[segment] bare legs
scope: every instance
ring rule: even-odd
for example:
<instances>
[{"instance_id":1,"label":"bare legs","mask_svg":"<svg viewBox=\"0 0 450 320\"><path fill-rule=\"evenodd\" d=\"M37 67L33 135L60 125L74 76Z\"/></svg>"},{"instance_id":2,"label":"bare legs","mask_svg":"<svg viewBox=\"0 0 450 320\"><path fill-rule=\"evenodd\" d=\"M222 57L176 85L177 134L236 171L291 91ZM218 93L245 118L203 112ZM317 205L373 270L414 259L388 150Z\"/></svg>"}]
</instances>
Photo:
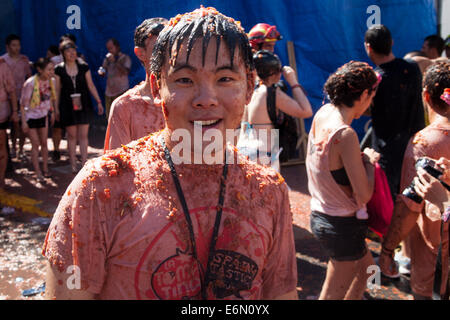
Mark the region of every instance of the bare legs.
<instances>
[{"instance_id":1,"label":"bare legs","mask_svg":"<svg viewBox=\"0 0 450 320\"><path fill-rule=\"evenodd\" d=\"M319 297L319 300L357 300L362 299L362 297L367 285L367 279L371 276L367 272L368 267L375 264L369 250L368 249L365 256L359 260L353 261L338 261L330 259L328 263L326 278Z\"/></svg>"},{"instance_id":2,"label":"bare legs","mask_svg":"<svg viewBox=\"0 0 450 320\"><path fill-rule=\"evenodd\" d=\"M72 168L72 172L75 173L77 172L76 159L76 152L77 140L79 141L81 158L82 166L86 162L88 153L88 136L89 124L85 124L83 125L75 125L66 127L67 132L68 136L68 145L70 164Z\"/></svg>"},{"instance_id":3,"label":"bare legs","mask_svg":"<svg viewBox=\"0 0 450 320\"><path fill-rule=\"evenodd\" d=\"M43 165L43 170L44 174L48 174L48 149L47 145L48 127L36 129L31 127L28 135L31 141L32 147L31 157L33 166L38 178L42 178L42 171L40 170L39 159L39 146L41 154Z\"/></svg>"},{"instance_id":4,"label":"bare legs","mask_svg":"<svg viewBox=\"0 0 450 320\"><path fill-rule=\"evenodd\" d=\"M55 161L60 159L55 155L59 154L60 150L60 143L62 139L62 128L58 128L54 127L52 129L52 136L54 155Z\"/></svg>"},{"instance_id":5,"label":"bare legs","mask_svg":"<svg viewBox=\"0 0 450 320\"><path fill-rule=\"evenodd\" d=\"M19 157L19 155L23 155L23 149L25 141L26 136L22 130L21 126L20 126L19 122L12 122L13 124L12 128L11 133L12 151ZM16 145L17 147L17 140L19 140L18 153L16 153L17 150Z\"/></svg>"},{"instance_id":6,"label":"bare legs","mask_svg":"<svg viewBox=\"0 0 450 320\"><path fill-rule=\"evenodd\" d=\"M6 130L2 129L0 131L0 190L4 188L5 182L5 176L7 164L8 155L7 152L6 144L8 143L7 138Z\"/></svg>"}]
</instances>

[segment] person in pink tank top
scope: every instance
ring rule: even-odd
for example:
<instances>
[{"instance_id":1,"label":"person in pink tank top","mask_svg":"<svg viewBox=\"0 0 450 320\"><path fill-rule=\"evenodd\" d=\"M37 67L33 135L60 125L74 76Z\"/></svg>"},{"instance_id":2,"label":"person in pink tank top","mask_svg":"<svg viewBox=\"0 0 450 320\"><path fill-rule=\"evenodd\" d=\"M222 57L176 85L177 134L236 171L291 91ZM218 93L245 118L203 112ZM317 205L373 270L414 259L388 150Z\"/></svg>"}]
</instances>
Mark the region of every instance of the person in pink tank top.
<instances>
[{"instance_id":1,"label":"person in pink tank top","mask_svg":"<svg viewBox=\"0 0 450 320\"><path fill-rule=\"evenodd\" d=\"M308 185L311 196L311 230L318 239L326 252L330 257L328 264L326 278L319 299L361 299L365 289L368 276L367 267L375 263L365 243L365 238L368 226L365 205L371 198L374 186L374 165L380 156L372 149L365 149L361 156L357 134L350 126L353 120L359 118L370 105L375 94L380 78L367 63L350 61L330 76L325 84L324 89L331 102L321 107L314 118L309 137L306 165L308 177Z\"/></svg>"}]
</instances>

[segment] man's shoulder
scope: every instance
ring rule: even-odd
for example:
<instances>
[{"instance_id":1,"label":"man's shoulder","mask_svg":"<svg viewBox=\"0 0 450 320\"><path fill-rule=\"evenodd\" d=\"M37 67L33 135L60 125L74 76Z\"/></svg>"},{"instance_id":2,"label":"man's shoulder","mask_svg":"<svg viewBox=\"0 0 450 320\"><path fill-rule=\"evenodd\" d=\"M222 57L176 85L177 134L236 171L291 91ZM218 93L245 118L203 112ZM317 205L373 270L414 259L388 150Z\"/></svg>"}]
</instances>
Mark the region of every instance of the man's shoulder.
<instances>
[{"instance_id":1,"label":"man's shoulder","mask_svg":"<svg viewBox=\"0 0 450 320\"><path fill-rule=\"evenodd\" d=\"M139 84L134 87L126 91L120 96L114 100L113 104L116 109L121 109L125 108L131 104L133 104L134 108L135 104L140 102L145 103L145 101L140 94L140 87L139 89L140 84Z\"/></svg>"},{"instance_id":2,"label":"man's shoulder","mask_svg":"<svg viewBox=\"0 0 450 320\"><path fill-rule=\"evenodd\" d=\"M135 177L135 172L138 168L136 166L141 153L147 151L144 147L147 143L146 139L143 138L118 148L106 151L104 155L88 160L82 170L79 174L83 180L94 181L98 180L98 183L110 185L114 183L125 184L125 181L133 181Z\"/></svg>"},{"instance_id":3,"label":"man's shoulder","mask_svg":"<svg viewBox=\"0 0 450 320\"><path fill-rule=\"evenodd\" d=\"M411 144L413 148L430 149L434 150L435 149L439 149L439 145L443 148L448 148L450 142L450 138L449 134L450 128L448 127L443 127L438 124L431 124L414 134L411 140Z\"/></svg>"},{"instance_id":4,"label":"man's shoulder","mask_svg":"<svg viewBox=\"0 0 450 320\"><path fill-rule=\"evenodd\" d=\"M21 55L19 56L21 60L27 63L29 63L30 60L29 60L28 56L27 56L23 54L19 54Z\"/></svg>"}]
</instances>

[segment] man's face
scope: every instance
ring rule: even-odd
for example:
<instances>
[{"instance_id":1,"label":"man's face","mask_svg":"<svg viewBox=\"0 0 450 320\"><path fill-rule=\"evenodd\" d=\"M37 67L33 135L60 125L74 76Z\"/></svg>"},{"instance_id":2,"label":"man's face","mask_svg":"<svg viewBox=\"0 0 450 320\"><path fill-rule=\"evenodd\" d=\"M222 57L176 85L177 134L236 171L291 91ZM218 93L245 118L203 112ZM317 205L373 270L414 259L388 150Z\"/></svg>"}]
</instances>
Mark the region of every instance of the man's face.
<instances>
[{"instance_id":1,"label":"man's face","mask_svg":"<svg viewBox=\"0 0 450 320\"><path fill-rule=\"evenodd\" d=\"M238 50L236 49L233 68L230 64L230 56L226 44L222 41L218 55L218 60L216 64L216 41L211 40L207 49L204 67L202 63L202 39L198 39L194 46L187 63L186 63L186 47L185 42L181 47L174 66L168 64L169 58L164 64L161 72L160 87L157 91L157 95L162 101L163 111L165 115L167 128L172 132L177 129L187 129L191 135L191 140L194 141L194 122L201 122L203 131L214 128L219 130L224 138L226 137L226 129L236 129L241 120L245 104L249 102L253 91L253 75L246 68ZM156 87L156 78L152 75L152 88Z\"/></svg>"},{"instance_id":2,"label":"man's face","mask_svg":"<svg viewBox=\"0 0 450 320\"><path fill-rule=\"evenodd\" d=\"M144 60L143 62L146 67L147 71L149 68L153 49L155 45L157 38L157 36L155 35L150 35L145 41Z\"/></svg>"},{"instance_id":3,"label":"man's face","mask_svg":"<svg viewBox=\"0 0 450 320\"><path fill-rule=\"evenodd\" d=\"M267 50L273 53L274 53L274 50L276 42L264 42L261 47L261 50Z\"/></svg>"},{"instance_id":4,"label":"man's face","mask_svg":"<svg viewBox=\"0 0 450 320\"><path fill-rule=\"evenodd\" d=\"M7 50L9 54L13 55L17 55L20 54L21 48L21 44L19 40L12 40L8 46L7 45Z\"/></svg>"},{"instance_id":5,"label":"man's face","mask_svg":"<svg viewBox=\"0 0 450 320\"><path fill-rule=\"evenodd\" d=\"M429 58L434 58L434 55L433 48L430 47L428 41L424 41L423 45L421 49L422 52Z\"/></svg>"},{"instance_id":6,"label":"man's face","mask_svg":"<svg viewBox=\"0 0 450 320\"><path fill-rule=\"evenodd\" d=\"M106 44L107 51L115 56L116 55L119 53L119 50L117 46L116 47L112 41L108 41Z\"/></svg>"}]
</instances>

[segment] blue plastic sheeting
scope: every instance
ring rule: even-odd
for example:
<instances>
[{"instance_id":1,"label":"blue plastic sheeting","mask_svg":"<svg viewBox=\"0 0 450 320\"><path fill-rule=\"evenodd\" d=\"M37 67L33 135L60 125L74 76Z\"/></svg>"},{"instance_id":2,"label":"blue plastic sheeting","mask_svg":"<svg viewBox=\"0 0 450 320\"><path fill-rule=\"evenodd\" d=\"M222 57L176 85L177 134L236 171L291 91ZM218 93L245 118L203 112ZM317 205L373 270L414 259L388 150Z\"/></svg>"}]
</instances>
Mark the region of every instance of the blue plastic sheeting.
<instances>
[{"instance_id":1,"label":"blue plastic sheeting","mask_svg":"<svg viewBox=\"0 0 450 320\"><path fill-rule=\"evenodd\" d=\"M424 38L437 32L437 19L433 0L283 0L279 1L258 0L224 1L202 0L154 0L150 1L136 0L121 1L91 0L44 0L40 1L28 0L15 0L16 24L22 39L23 52L33 60L46 54L47 47L52 44L57 44L60 35L69 32L76 36L79 49L85 56L91 68L94 80L100 93L104 92L105 80L96 75L96 71L101 64L106 53L105 42L111 37L117 38L121 44L122 50L133 58L133 63L129 84L134 85L145 78L145 73L133 52L133 36L135 27L147 18L160 16L167 18L193 10L203 5L216 7L219 11L240 21L248 32L254 24L261 22L276 24L284 39L277 43L276 52L284 63L288 64L287 41L293 41L295 46L296 59L300 83L305 87L314 110L318 109L324 100L323 85L329 75L341 65L351 60L369 61L364 50L363 41L368 22L385 24L391 31L394 39L394 54L401 57L407 52L420 49ZM68 22L77 22L71 19L73 12L67 9L74 5L79 7L81 20L80 29L68 29ZM352 124L361 136L367 117L356 121ZM379 7L379 15L367 9L374 5ZM305 121L307 131L310 127L311 118Z\"/></svg>"}]
</instances>

